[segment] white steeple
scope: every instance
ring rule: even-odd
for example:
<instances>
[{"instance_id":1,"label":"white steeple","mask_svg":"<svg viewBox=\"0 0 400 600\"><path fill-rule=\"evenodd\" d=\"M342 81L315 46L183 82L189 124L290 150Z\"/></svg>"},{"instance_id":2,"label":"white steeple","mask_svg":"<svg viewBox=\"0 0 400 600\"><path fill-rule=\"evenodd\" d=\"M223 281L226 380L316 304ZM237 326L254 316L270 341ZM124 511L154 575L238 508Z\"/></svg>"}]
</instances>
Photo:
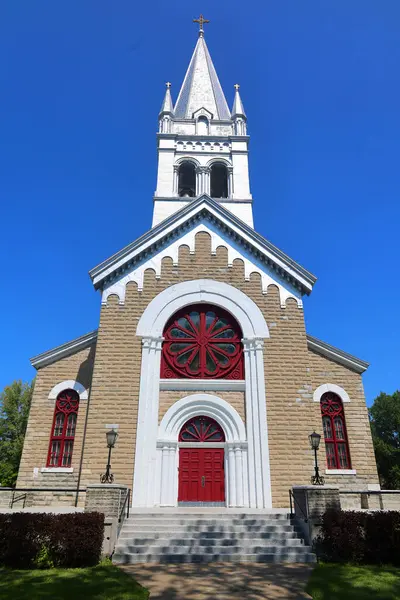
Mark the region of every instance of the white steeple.
<instances>
[{"instance_id":1,"label":"white steeple","mask_svg":"<svg viewBox=\"0 0 400 600\"><path fill-rule=\"evenodd\" d=\"M252 201L249 184L248 157L248 145L249 139L246 134L246 117L237 86L232 113L230 112L219 80L204 38L203 24L208 22L202 16L194 21L200 24L199 36L174 108L171 96L169 82L159 116L158 151L158 170L157 187L154 198L153 226L157 224L202 194L208 194L253 228Z\"/></svg>"}]
</instances>

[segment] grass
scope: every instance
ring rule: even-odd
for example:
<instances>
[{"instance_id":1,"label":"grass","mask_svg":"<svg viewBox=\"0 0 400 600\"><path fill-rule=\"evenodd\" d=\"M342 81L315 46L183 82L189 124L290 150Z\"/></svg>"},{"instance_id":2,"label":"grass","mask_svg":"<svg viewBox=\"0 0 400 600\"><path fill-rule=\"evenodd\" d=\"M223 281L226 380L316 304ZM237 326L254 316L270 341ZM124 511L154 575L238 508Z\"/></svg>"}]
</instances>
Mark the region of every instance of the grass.
<instances>
[{"instance_id":1,"label":"grass","mask_svg":"<svg viewBox=\"0 0 400 600\"><path fill-rule=\"evenodd\" d=\"M101 565L92 568L74 569L24 570L14 570L0 569L0 600L78 600L148 600L148 592L131 577L113 565Z\"/></svg>"},{"instance_id":2,"label":"grass","mask_svg":"<svg viewBox=\"0 0 400 600\"><path fill-rule=\"evenodd\" d=\"M318 564L312 574L308 583L307 590L314 600L400 600L400 568L385 566L360 566L329 564Z\"/></svg>"}]
</instances>

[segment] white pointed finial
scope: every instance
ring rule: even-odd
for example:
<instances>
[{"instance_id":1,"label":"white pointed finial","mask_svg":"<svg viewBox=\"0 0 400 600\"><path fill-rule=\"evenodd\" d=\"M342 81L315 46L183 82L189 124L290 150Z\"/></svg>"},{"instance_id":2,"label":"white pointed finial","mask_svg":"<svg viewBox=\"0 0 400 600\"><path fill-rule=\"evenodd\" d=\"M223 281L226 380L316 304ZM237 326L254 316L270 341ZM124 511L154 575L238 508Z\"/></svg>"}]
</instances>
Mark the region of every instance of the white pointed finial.
<instances>
[{"instance_id":1,"label":"white pointed finial","mask_svg":"<svg viewBox=\"0 0 400 600\"><path fill-rule=\"evenodd\" d=\"M235 87L236 91L239 91L240 85L238 84L234 84L234 89Z\"/></svg>"},{"instance_id":2,"label":"white pointed finial","mask_svg":"<svg viewBox=\"0 0 400 600\"><path fill-rule=\"evenodd\" d=\"M170 82L166 82L166 84L165 84L167 89L170 89L171 87L171 83Z\"/></svg>"}]
</instances>

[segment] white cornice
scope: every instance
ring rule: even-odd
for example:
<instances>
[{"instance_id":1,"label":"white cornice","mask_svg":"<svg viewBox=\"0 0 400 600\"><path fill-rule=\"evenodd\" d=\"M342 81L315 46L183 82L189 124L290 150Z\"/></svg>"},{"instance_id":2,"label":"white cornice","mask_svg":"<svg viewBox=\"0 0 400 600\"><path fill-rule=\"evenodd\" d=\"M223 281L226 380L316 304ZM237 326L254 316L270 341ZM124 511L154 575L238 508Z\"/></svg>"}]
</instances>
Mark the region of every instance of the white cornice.
<instances>
[{"instance_id":1,"label":"white cornice","mask_svg":"<svg viewBox=\"0 0 400 600\"><path fill-rule=\"evenodd\" d=\"M73 354L90 346L97 341L97 330L91 332L55 348L40 354L30 359L32 366L37 369L41 368Z\"/></svg>"},{"instance_id":2,"label":"white cornice","mask_svg":"<svg viewBox=\"0 0 400 600\"><path fill-rule=\"evenodd\" d=\"M254 254L256 258L277 272L279 276L286 280L303 294L310 294L316 280L315 276L309 272L234 215L222 205L206 195L202 195L160 223L137 240L120 251L93 269L89 273L96 289L102 289L105 283L111 282L155 251L176 239L185 231L195 223L202 219L210 220L217 228L221 228L230 237L249 252Z\"/></svg>"},{"instance_id":3,"label":"white cornice","mask_svg":"<svg viewBox=\"0 0 400 600\"><path fill-rule=\"evenodd\" d=\"M208 391L212 392L227 391L245 391L245 380L210 379L160 379L160 390L165 391L178 391L182 390L186 391Z\"/></svg>"},{"instance_id":4,"label":"white cornice","mask_svg":"<svg viewBox=\"0 0 400 600\"><path fill-rule=\"evenodd\" d=\"M317 353L361 374L369 367L369 363L326 343L312 336L307 335L307 342L309 350Z\"/></svg>"}]
</instances>

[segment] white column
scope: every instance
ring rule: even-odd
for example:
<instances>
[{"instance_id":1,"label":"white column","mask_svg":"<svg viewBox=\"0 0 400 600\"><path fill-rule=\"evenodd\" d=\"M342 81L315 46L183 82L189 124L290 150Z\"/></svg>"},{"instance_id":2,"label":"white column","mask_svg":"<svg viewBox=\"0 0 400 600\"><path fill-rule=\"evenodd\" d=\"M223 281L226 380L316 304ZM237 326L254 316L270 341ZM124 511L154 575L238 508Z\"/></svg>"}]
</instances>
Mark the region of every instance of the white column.
<instances>
[{"instance_id":1,"label":"white column","mask_svg":"<svg viewBox=\"0 0 400 600\"><path fill-rule=\"evenodd\" d=\"M208 167L204 167L204 193L210 195L210 168Z\"/></svg>"},{"instance_id":2,"label":"white column","mask_svg":"<svg viewBox=\"0 0 400 600\"><path fill-rule=\"evenodd\" d=\"M177 454L177 442L165 441L159 441L158 446L161 455L160 459L161 463L160 475L159 475L161 483L160 490L160 506L177 506L177 491L176 487L177 475L177 462L176 458Z\"/></svg>"},{"instance_id":3,"label":"white column","mask_svg":"<svg viewBox=\"0 0 400 600\"><path fill-rule=\"evenodd\" d=\"M243 339L245 357L246 391L246 421L248 445L248 479L250 508L272 508L271 492L267 421L263 358L263 338Z\"/></svg>"},{"instance_id":4,"label":"white column","mask_svg":"<svg viewBox=\"0 0 400 600\"><path fill-rule=\"evenodd\" d=\"M234 190L233 187L233 167L228 167L228 198L232 198Z\"/></svg>"},{"instance_id":5,"label":"white column","mask_svg":"<svg viewBox=\"0 0 400 600\"><path fill-rule=\"evenodd\" d=\"M153 507L157 496L157 487L155 481L155 475L157 471L157 443L159 396L159 380L162 337L147 337L142 339L142 357L138 414L133 491L133 506Z\"/></svg>"},{"instance_id":6,"label":"white column","mask_svg":"<svg viewBox=\"0 0 400 600\"><path fill-rule=\"evenodd\" d=\"M201 167L196 167L196 193L195 191L196 195L197 196L201 195L202 191L202 174Z\"/></svg>"},{"instance_id":7,"label":"white column","mask_svg":"<svg viewBox=\"0 0 400 600\"><path fill-rule=\"evenodd\" d=\"M172 192L174 196L178 195L178 169L179 171L178 165L174 165L173 168L173 187Z\"/></svg>"},{"instance_id":8,"label":"white column","mask_svg":"<svg viewBox=\"0 0 400 600\"><path fill-rule=\"evenodd\" d=\"M233 445L228 445L227 449L228 453L228 478L229 492L228 507L237 507L236 500L236 482L235 459L235 451Z\"/></svg>"},{"instance_id":9,"label":"white column","mask_svg":"<svg viewBox=\"0 0 400 600\"><path fill-rule=\"evenodd\" d=\"M243 500L243 478L242 455L242 448L240 445L236 445L234 450L235 454L235 461L236 483L236 506L241 507L244 505Z\"/></svg>"}]
</instances>

